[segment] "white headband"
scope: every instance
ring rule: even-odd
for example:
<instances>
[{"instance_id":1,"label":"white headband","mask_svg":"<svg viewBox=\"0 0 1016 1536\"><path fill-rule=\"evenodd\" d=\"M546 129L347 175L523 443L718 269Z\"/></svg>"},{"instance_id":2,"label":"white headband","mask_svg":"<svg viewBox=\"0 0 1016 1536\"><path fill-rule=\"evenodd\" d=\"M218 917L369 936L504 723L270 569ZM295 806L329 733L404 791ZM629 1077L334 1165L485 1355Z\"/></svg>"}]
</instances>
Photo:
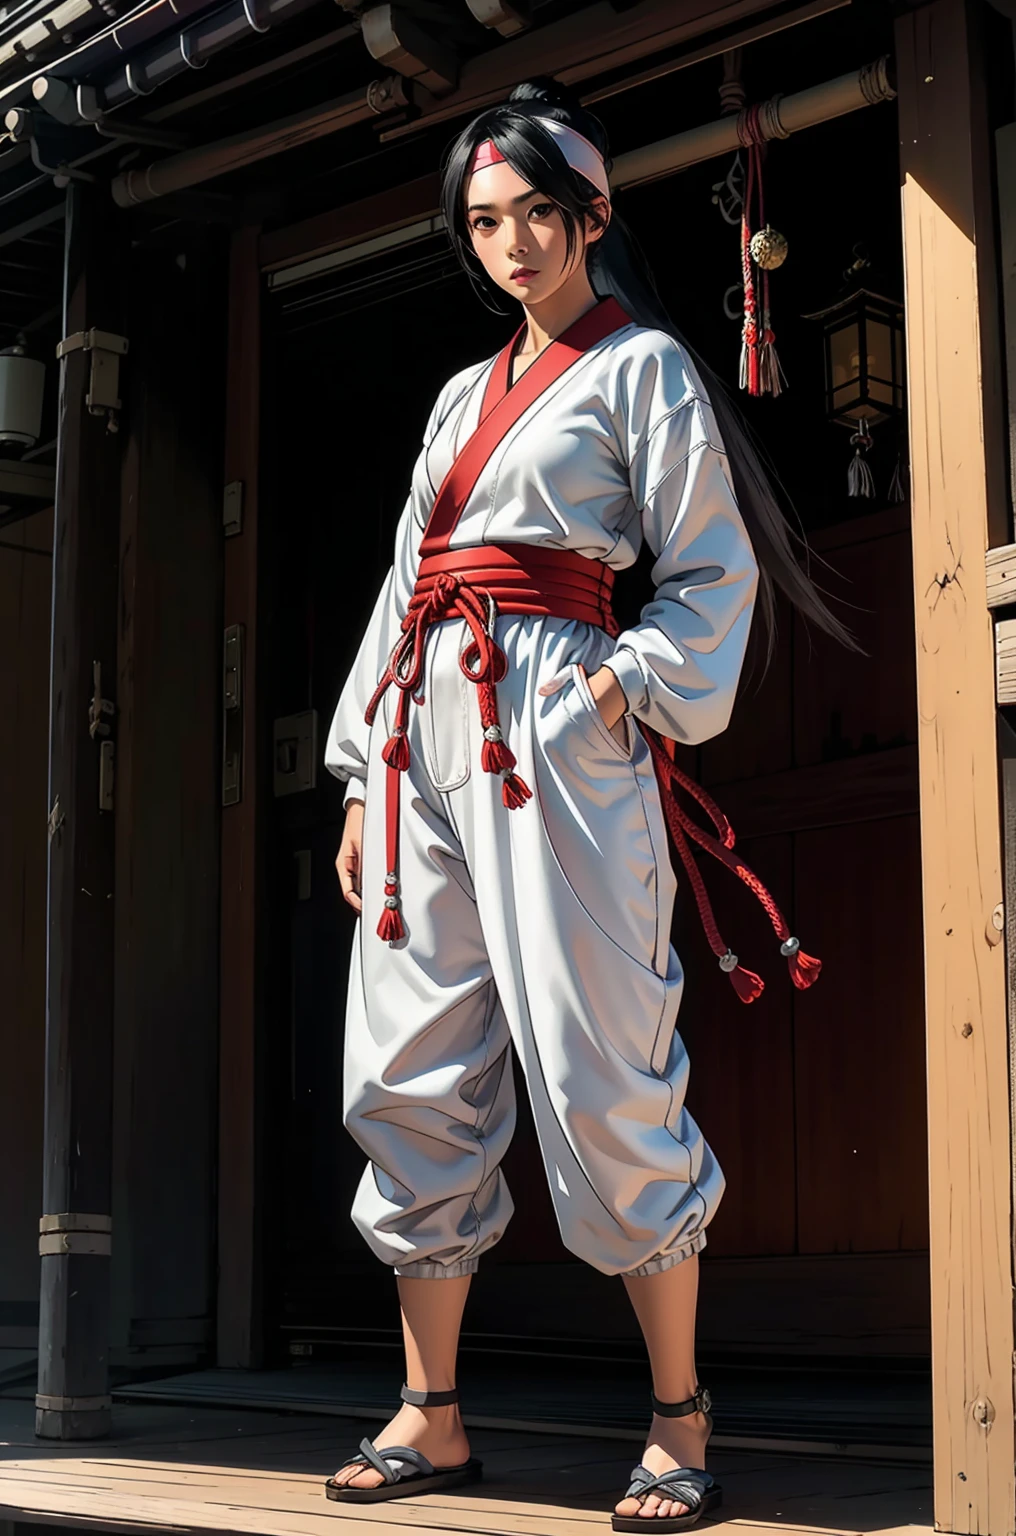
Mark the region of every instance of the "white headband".
<instances>
[{"instance_id":1,"label":"white headband","mask_svg":"<svg viewBox=\"0 0 1016 1536\"><path fill-rule=\"evenodd\" d=\"M604 160L600 153L589 140L572 128L555 120L536 116L536 121L557 141L558 147L569 166L592 184L609 201L611 194Z\"/></svg>"}]
</instances>

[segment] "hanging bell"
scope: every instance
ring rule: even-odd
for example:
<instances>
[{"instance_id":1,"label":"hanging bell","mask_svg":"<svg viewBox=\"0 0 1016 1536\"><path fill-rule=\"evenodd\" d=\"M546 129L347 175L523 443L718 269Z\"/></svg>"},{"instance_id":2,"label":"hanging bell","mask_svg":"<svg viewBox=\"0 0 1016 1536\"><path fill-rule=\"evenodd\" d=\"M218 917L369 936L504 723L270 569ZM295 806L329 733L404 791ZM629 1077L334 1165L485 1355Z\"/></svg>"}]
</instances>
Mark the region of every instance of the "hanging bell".
<instances>
[{"instance_id":1,"label":"hanging bell","mask_svg":"<svg viewBox=\"0 0 1016 1536\"><path fill-rule=\"evenodd\" d=\"M780 267L789 255L787 238L767 224L764 228L755 233L750 242L750 252L753 260L760 269L771 271Z\"/></svg>"}]
</instances>

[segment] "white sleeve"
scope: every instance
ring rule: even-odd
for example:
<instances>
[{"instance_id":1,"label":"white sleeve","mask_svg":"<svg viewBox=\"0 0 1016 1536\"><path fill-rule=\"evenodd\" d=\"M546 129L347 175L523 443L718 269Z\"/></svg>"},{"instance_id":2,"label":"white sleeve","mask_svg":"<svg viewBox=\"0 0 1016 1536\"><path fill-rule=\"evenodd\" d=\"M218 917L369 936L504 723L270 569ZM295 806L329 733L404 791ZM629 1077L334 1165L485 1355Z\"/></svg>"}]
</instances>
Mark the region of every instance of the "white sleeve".
<instances>
[{"instance_id":1,"label":"white sleeve","mask_svg":"<svg viewBox=\"0 0 1016 1536\"><path fill-rule=\"evenodd\" d=\"M726 457L712 409L683 351L661 333L662 351L636 381L628 411L630 483L644 538L656 558L652 574L655 596L642 610L640 622L618 637L614 654L607 660L626 696L628 712L663 735L687 744L701 743L724 730L729 721L744 657L757 587L757 564L735 500Z\"/></svg>"}]
</instances>

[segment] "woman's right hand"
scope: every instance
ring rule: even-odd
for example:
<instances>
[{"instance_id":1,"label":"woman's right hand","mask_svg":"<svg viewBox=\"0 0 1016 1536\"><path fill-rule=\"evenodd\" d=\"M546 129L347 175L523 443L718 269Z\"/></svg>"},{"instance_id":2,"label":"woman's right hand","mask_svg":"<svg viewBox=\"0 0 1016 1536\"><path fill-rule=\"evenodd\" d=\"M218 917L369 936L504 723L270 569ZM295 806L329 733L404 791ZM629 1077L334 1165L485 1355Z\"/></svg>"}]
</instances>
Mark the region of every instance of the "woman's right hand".
<instances>
[{"instance_id":1,"label":"woman's right hand","mask_svg":"<svg viewBox=\"0 0 1016 1536\"><path fill-rule=\"evenodd\" d=\"M343 896L347 903L358 913L362 911L361 889L362 837L364 813L364 801L352 800L348 803L342 840L336 860L336 867Z\"/></svg>"}]
</instances>

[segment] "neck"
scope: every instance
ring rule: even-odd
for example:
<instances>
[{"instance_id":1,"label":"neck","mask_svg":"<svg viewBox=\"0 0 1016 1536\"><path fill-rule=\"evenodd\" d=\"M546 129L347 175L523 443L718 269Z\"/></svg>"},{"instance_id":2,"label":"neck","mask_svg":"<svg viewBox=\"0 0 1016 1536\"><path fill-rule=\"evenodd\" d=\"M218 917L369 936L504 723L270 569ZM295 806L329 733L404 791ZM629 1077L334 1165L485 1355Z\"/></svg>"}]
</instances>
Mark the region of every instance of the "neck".
<instances>
[{"instance_id":1,"label":"neck","mask_svg":"<svg viewBox=\"0 0 1016 1536\"><path fill-rule=\"evenodd\" d=\"M527 334L520 349L522 356L541 351L553 340L565 331L599 301L590 284L584 262L554 293L537 305L524 306L527 320Z\"/></svg>"}]
</instances>

